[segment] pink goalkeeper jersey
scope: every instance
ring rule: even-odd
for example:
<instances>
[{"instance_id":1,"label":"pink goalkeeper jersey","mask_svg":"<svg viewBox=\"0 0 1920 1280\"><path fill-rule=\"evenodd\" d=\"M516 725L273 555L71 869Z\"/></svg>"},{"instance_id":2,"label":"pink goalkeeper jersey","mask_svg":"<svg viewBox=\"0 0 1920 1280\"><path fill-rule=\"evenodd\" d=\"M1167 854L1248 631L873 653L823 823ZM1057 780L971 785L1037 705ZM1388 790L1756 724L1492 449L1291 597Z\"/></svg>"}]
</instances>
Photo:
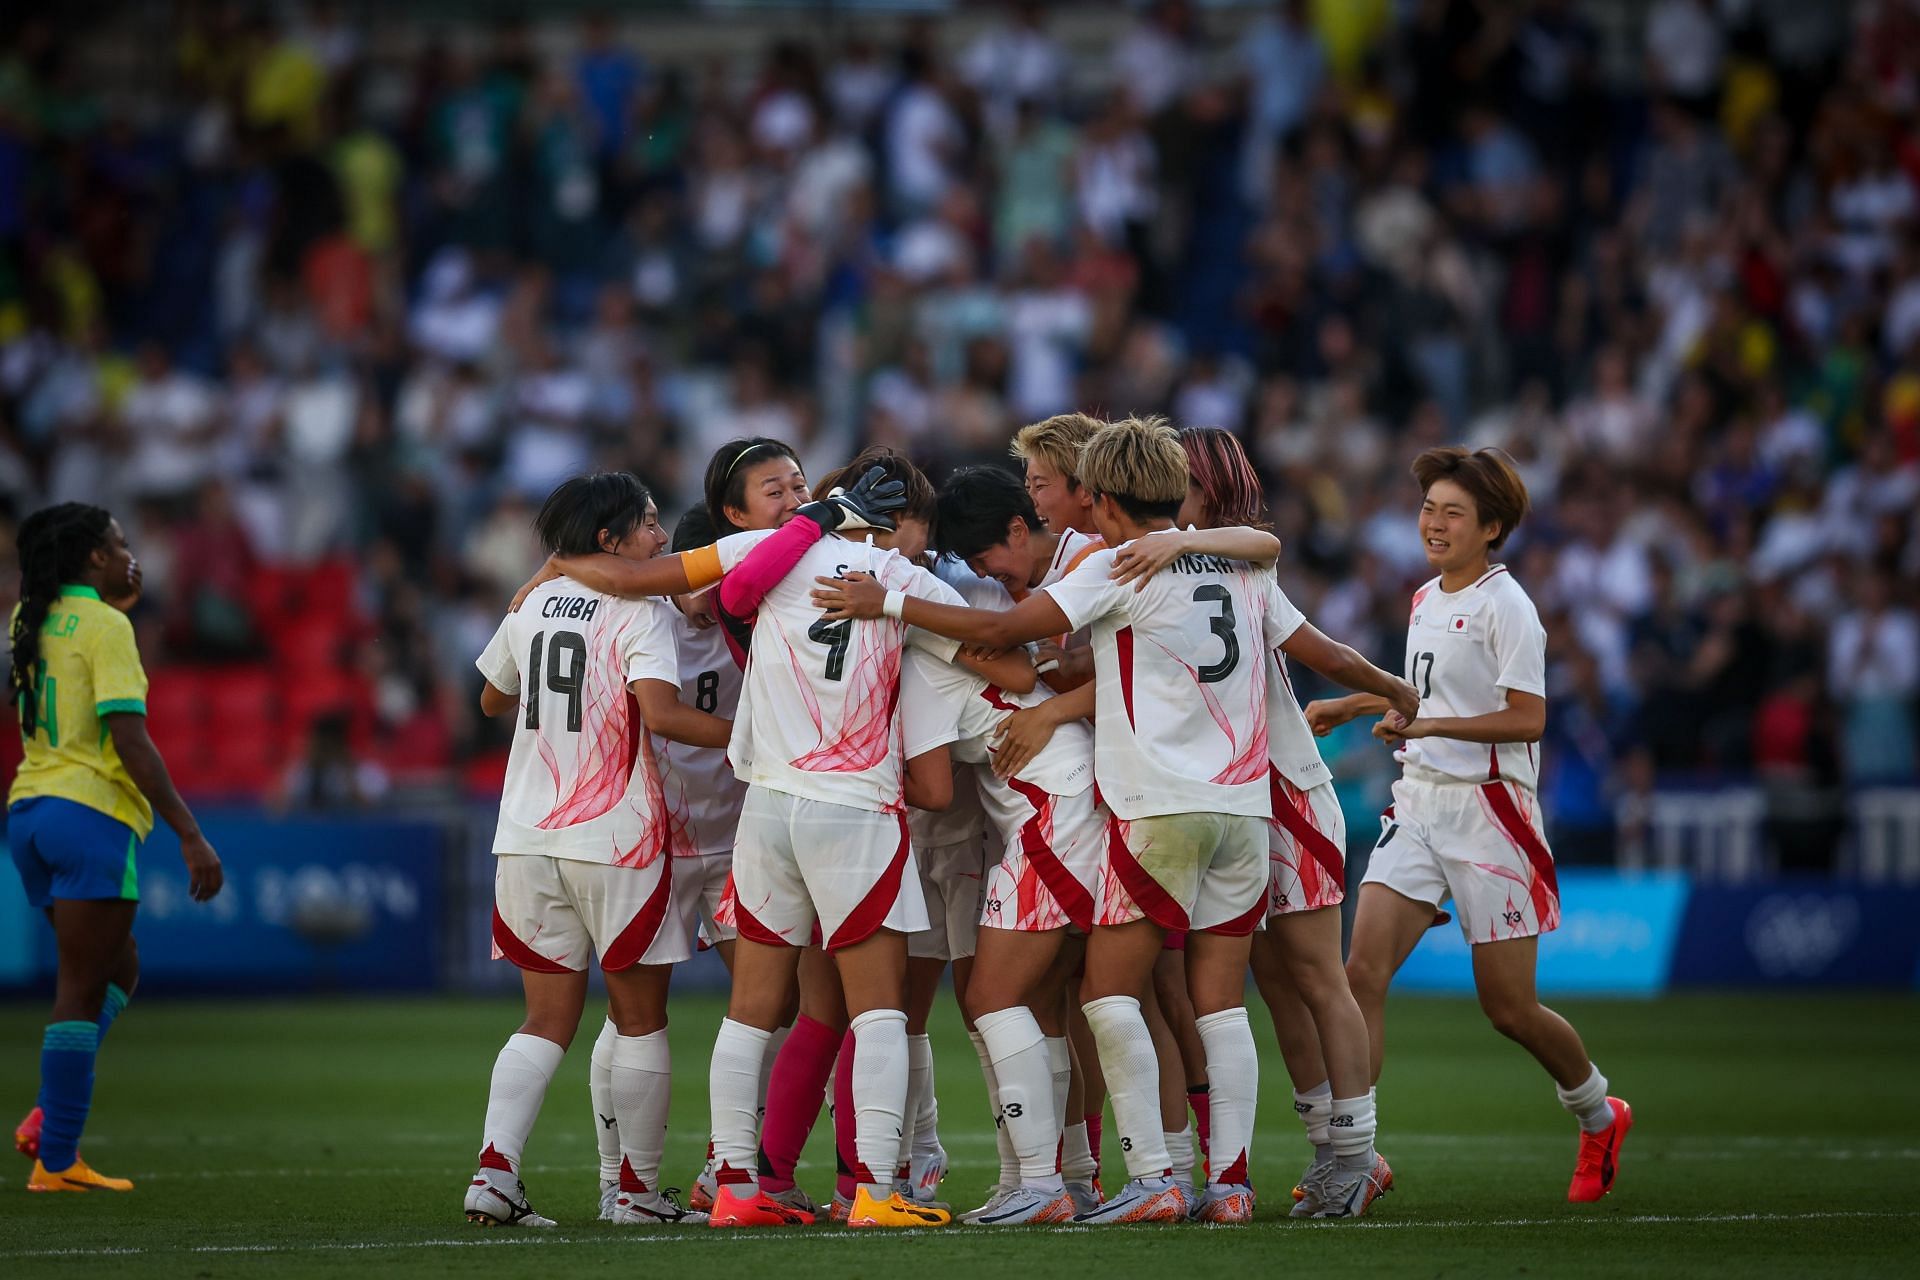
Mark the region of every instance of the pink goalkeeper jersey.
<instances>
[{"instance_id":1,"label":"pink goalkeeper jersey","mask_svg":"<svg viewBox=\"0 0 1920 1280\"><path fill-rule=\"evenodd\" d=\"M1291 632L1272 573L1214 556L1186 554L1152 577L1141 591L1111 579L1115 550L1103 547L1058 582L1045 588L1076 630L1091 626L1096 672L1095 773L1101 797L1122 820L1196 811L1270 818L1266 652Z\"/></svg>"},{"instance_id":2,"label":"pink goalkeeper jersey","mask_svg":"<svg viewBox=\"0 0 1920 1280\"><path fill-rule=\"evenodd\" d=\"M662 856L687 854L685 798L657 740L644 727L628 683L645 678L679 685L673 606L654 599L626 600L593 592L563 577L538 587L516 612L507 616L475 664L488 681L503 692L520 696L494 846L498 854L531 854L641 868Z\"/></svg>"},{"instance_id":3,"label":"pink goalkeeper jersey","mask_svg":"<svg viewBox=\"0 0 1920 1280\"><path fill-rule=\"evenodd\" d=\"M886 588L956 606L965 603L951 588L890 550L832 535L809 547L792 571L769 589L759 604L744 685L728 753L737 773L746 782L796 796L877 812L897 812L903 808L901 735L898 706L902 648L910 643L950 662L959 645L890 618L828 622L810 598L815 579L865 571Z\"/></svg>"}]
</instances>

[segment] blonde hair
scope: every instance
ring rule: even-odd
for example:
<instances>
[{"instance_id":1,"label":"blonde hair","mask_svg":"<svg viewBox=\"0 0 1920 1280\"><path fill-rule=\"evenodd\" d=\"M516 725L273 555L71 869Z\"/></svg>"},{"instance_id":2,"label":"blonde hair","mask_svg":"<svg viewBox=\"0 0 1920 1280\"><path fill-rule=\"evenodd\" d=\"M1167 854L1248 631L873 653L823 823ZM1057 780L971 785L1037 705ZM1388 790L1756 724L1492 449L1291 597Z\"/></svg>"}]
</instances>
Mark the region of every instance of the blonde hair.
<instances>
[{"instance_id":1,"label":"blonde hair","mask_svg":"<svg viewBox=\"0 0 1920 1280\"><path fill-rule=\"evenodd\" d=\"M1190 471L1187 455L1178 434L1163 417L1129 418L1103 426L1084 446L1079 459L1081 483L1097 495L1108 495L1134 518L1172 518L1188 495Z\"/></svg>"},{"instance_id":2,"label":"blonde hair","mask_svg":"<svg viewBox=\"0 0 1920 1280\"><path fill-rule=\"evenodd\" d=\"M1085 413L1072 412L1057 415L1022 428L1013 439L1010 450L1013 456L1024 461L1040 461L1064 476L1070 485L1080 483L1080 453L1090 439L1108 424Z\"/></svg>"}]
</instances>

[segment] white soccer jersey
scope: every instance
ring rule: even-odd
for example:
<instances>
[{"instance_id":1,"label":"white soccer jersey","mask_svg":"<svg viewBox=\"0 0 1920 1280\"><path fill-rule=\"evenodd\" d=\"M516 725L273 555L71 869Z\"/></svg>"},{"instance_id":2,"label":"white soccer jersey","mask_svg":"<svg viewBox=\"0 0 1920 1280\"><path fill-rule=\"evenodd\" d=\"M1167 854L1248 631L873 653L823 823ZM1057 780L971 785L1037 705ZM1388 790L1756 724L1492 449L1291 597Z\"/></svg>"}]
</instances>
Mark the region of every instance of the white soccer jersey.
<instances>
[{"instance_id":1,"label":"white soccer jersey","mask_svg":"<svg viewBox=\"0 0 1920 1280\"><path fill-rule=\"evenodd\" d=\"M1503 565L1496 565L1471 585L1452 595L1441 590L1437 577L1416 591L1411 606L1405 675L1422 696L1422 717L1477 717L1505 709L1507 689L1545 697L1545 632L1532 601ZM1429 737L1407 741L1396 754L1408 777L1431 782L1504 780L1535 790L1538 783L1537 747L1529 742L1492 745Z\"/></svg>"},{"instance_id":2,"label":"white soccer jersey","mask_svg":"<svg viewBox=\"0 0 1920 1280\"><path fill-rule=\"evenodd\" d=\"M686 807L681 785L641 718L627 685L636 679L654 679L679 685L673 606L657 599L627 600L595 593L563 577L538 587L515 613L508 615L475 665L500 691L520 696L494 847L496 853L534 854L624 866L646 867L663 854L686 854Z\"/></svg>"},{"instance_id":3,"label":"white soccer jersey","mask_svg":"<svg viewBox=\"0 0 1920 1280\"><path fill-rule=\"evenodd\" d=\"M727 759L726 750L669 742L664 749L674 771L684 785L687 804L689 841L692 851L703 856L731 851L746 788ZM728 648L721 625L700 629L675 609L682 699L697 709L730 720L735 717L741 692L743 674Z\"/></svg>"},{"instance_id":4,"label":"white soccer jersey","mask_svg":"<svg viewBox=\"0 0 1920 1280\"><path fill-rule=\"evenodd\" d=\"M994 729L1009 713L1041 704L1050 696L1042 686L1025 695L1001 689L969 669L915 651L908 654L902 672L901 699L906 755L913 756L943 745L950 746L954 760L977 767L981 795L1001 832L1017 829L1017 821L1010 827L1004 824L1024 803L1015 787L991 772L989 746ZM1044 749L1022 769L1015 782L1054 795L1077 795L1093 783L1093 732L1083 720L1060 726Z\"/></svg>"},{"instance_id":5,"label":"white soccer jersey","mask_svg":"<svg viewBox=\"0 0 1920 1280\"><path fill-rule=\"evenodd\" d=\"M1115 549L1102 549L1090 555L1061 581L1046 588L1075 630L1091 626L1096 672L1096 778L1109 809L1124 820L1193 811L1270 818L1266 652L1287 635L1273 576L1243 562L1186 554L1148 581L1143 591L1111 579Z\"/></svg>"},{"instance_id":6,"label":"white soccer jersey","mask_svg":"<svg viewBox=\"0 0 1920 1280\"><path fill-rule=\"evenodd\" d=\"M901 653L909 643L949 662L958 644L890 619L827 621L810 598L815 579L860 571L871 575L886 588L956 606L964 603L952 589L892 551L831 535L807 550L793 570L767 592L759 607L740 704L728 753L745 782L807 799L882 812L902 811L902 749L898 705Z\"/></svg>"},{"instance_id":7,"label":"white soccer jersey","mask_svg":"<svg viewBox=\"0 0 1920 1280\"><path fill-rule=\"evenodd\" d=\"M1069 529L1060 536L1055 552L1037 589L1043 589L1061 580L1091 553L1103 547L1104 543L1100 537Z\"/></svg>"},{"instance_id":8,"label":"white soccer jersey","mask_svg":"<svg viewBox=\"0 0 1920 1280\"><path fill-rule=\"evenodd\" d=\"M1287 658L1279 647L1307 620L1276 585L1274 634L1279 638L1269 647L1267 702L1270 759L1276 770L1303 792L1331 780L1331 771L1321 756L1287 672Z\"/></svg>"},{"instance_id":9,"label":"white soccer jersey","mask_svg":"<svg viewBox=\"0 0 1920 1280\"><path fill-rule=\"evenodd\" d=\"M938 812L909 808L909 830L914 849L921 851L972 842L977 843L986 823L971 767L956 761L953 798L948 809ZM933 574L955 590L970 607L1005 610L1012 606L1013 600L996 580L980 577L955 558L941 557L932 566ZM918 737L903 690L902 710L907 759L919 753L912 746ZM929 750L951 739L943 739L918 750Z\"/></svg>"}]
</instances>

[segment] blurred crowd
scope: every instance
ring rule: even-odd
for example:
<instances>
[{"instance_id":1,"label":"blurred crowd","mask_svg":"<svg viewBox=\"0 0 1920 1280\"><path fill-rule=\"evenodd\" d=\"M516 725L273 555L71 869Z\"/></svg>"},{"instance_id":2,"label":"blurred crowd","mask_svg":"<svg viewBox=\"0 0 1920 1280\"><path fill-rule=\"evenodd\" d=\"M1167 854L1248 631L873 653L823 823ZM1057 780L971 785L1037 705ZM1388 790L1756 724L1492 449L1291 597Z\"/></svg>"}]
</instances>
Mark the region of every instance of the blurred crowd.
<instances>
[{"instance_id":1,"label":"blurred crowd","mask_svg":"<svg viewBox=\"0 0 1920 1280\"><path fill-rule=\"evenodd\" d=\"M899 445L931 470L1004 456L1017 426L1069 408L1237 429L1266 478L1289 590L1323 629L1396 666L1410 587L1425 577L1407 460L1435 441L1503 446L1520 462L1536 507L1507 556L1548 619L1553 695L1544 787L1558 845L1574 858L1609 856L1619 799L1662 782L1752 777L1820 812L1822 795L1915 779L1920 635L1920 7L1911 0L1655 0L1625 34L1573 0L1313 0L1217 10L1170 0L1109 15L1113 37L1069 49L1040 3L970 10L967 24L881 19L769 47L746 26L726 58L673 59L650 49L644 21L364 30L333 7L179 3L163 65L138 92L86 74L86 37L43 8L10 18L0 52L0 494L16 516L43 501L84 497L120 512L148 569L140 625L157 664L258 659L263 627L248 589L262 567L350 557L363 626L350 655L372 725L436 719L449 766L490 745L472 709L472 660L538 556L527 522L556 481L590 466L634 469L672 514L694 499L711 448L744 433L790 439L816 475L870 441ZM1392 763L1361 735L1332 744L1358 808L1379 791Z\"/></svg>"}]
</instances>

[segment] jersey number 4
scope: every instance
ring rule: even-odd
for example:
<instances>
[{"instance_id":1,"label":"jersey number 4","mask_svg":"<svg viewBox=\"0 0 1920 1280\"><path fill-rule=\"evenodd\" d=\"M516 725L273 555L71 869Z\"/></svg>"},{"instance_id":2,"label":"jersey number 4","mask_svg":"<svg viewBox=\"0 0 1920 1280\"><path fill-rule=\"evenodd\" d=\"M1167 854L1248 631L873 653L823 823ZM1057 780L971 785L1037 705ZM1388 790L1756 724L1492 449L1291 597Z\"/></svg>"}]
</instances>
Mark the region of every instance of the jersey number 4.
<instances>
[{"instance_id":1,"label":"jersey number 4","mask_svg":"<svg viewBox=\"0 0 1920 1280\"><path fill-rule=\"evenodd\" d=\"M826 646L828 650L825 663L824 678L829 681L839 681L843 679L845 658L851 637L852 619L831 621L823 617L810 625L807 634L809 640Z\"/></svg>"},{"instance_id":2,"label":"jersey number 4","mask_svg":"<svg viewBox=\"0 0 1920 1280\"><path fill-rule=\"evenodd\" d=\"M536 633L532 640L527 667L529 686L525 709L525 727L530 730L540 729L540 712L543 646L546 658L545 683L547 688L566 697L566 730L578 733L582 727L583 688L586 660L586 647L582 635L572 631L555 631L549 643L544 633Z\"/></svg>"},{"instance_id":3,"label":"jersey number 4","mask_svg":"<svg viewBox=\"0 0 1920 1280\"><path fill-rule=\"evenodd\" d=\"M1223 654L1219 661L1196 669L1197 678L1202 683L1213 683L1226 679L1236 668L1240 659L1240 644L1235 630L1236 620L1232 597L1225 586L1217 584L1208 584L1196 587L1192 597L1196 603L1209 602L1217 606L1216 612L1208 621L1209 628L1224 644Z\"/></svg>"}]
</instances>

